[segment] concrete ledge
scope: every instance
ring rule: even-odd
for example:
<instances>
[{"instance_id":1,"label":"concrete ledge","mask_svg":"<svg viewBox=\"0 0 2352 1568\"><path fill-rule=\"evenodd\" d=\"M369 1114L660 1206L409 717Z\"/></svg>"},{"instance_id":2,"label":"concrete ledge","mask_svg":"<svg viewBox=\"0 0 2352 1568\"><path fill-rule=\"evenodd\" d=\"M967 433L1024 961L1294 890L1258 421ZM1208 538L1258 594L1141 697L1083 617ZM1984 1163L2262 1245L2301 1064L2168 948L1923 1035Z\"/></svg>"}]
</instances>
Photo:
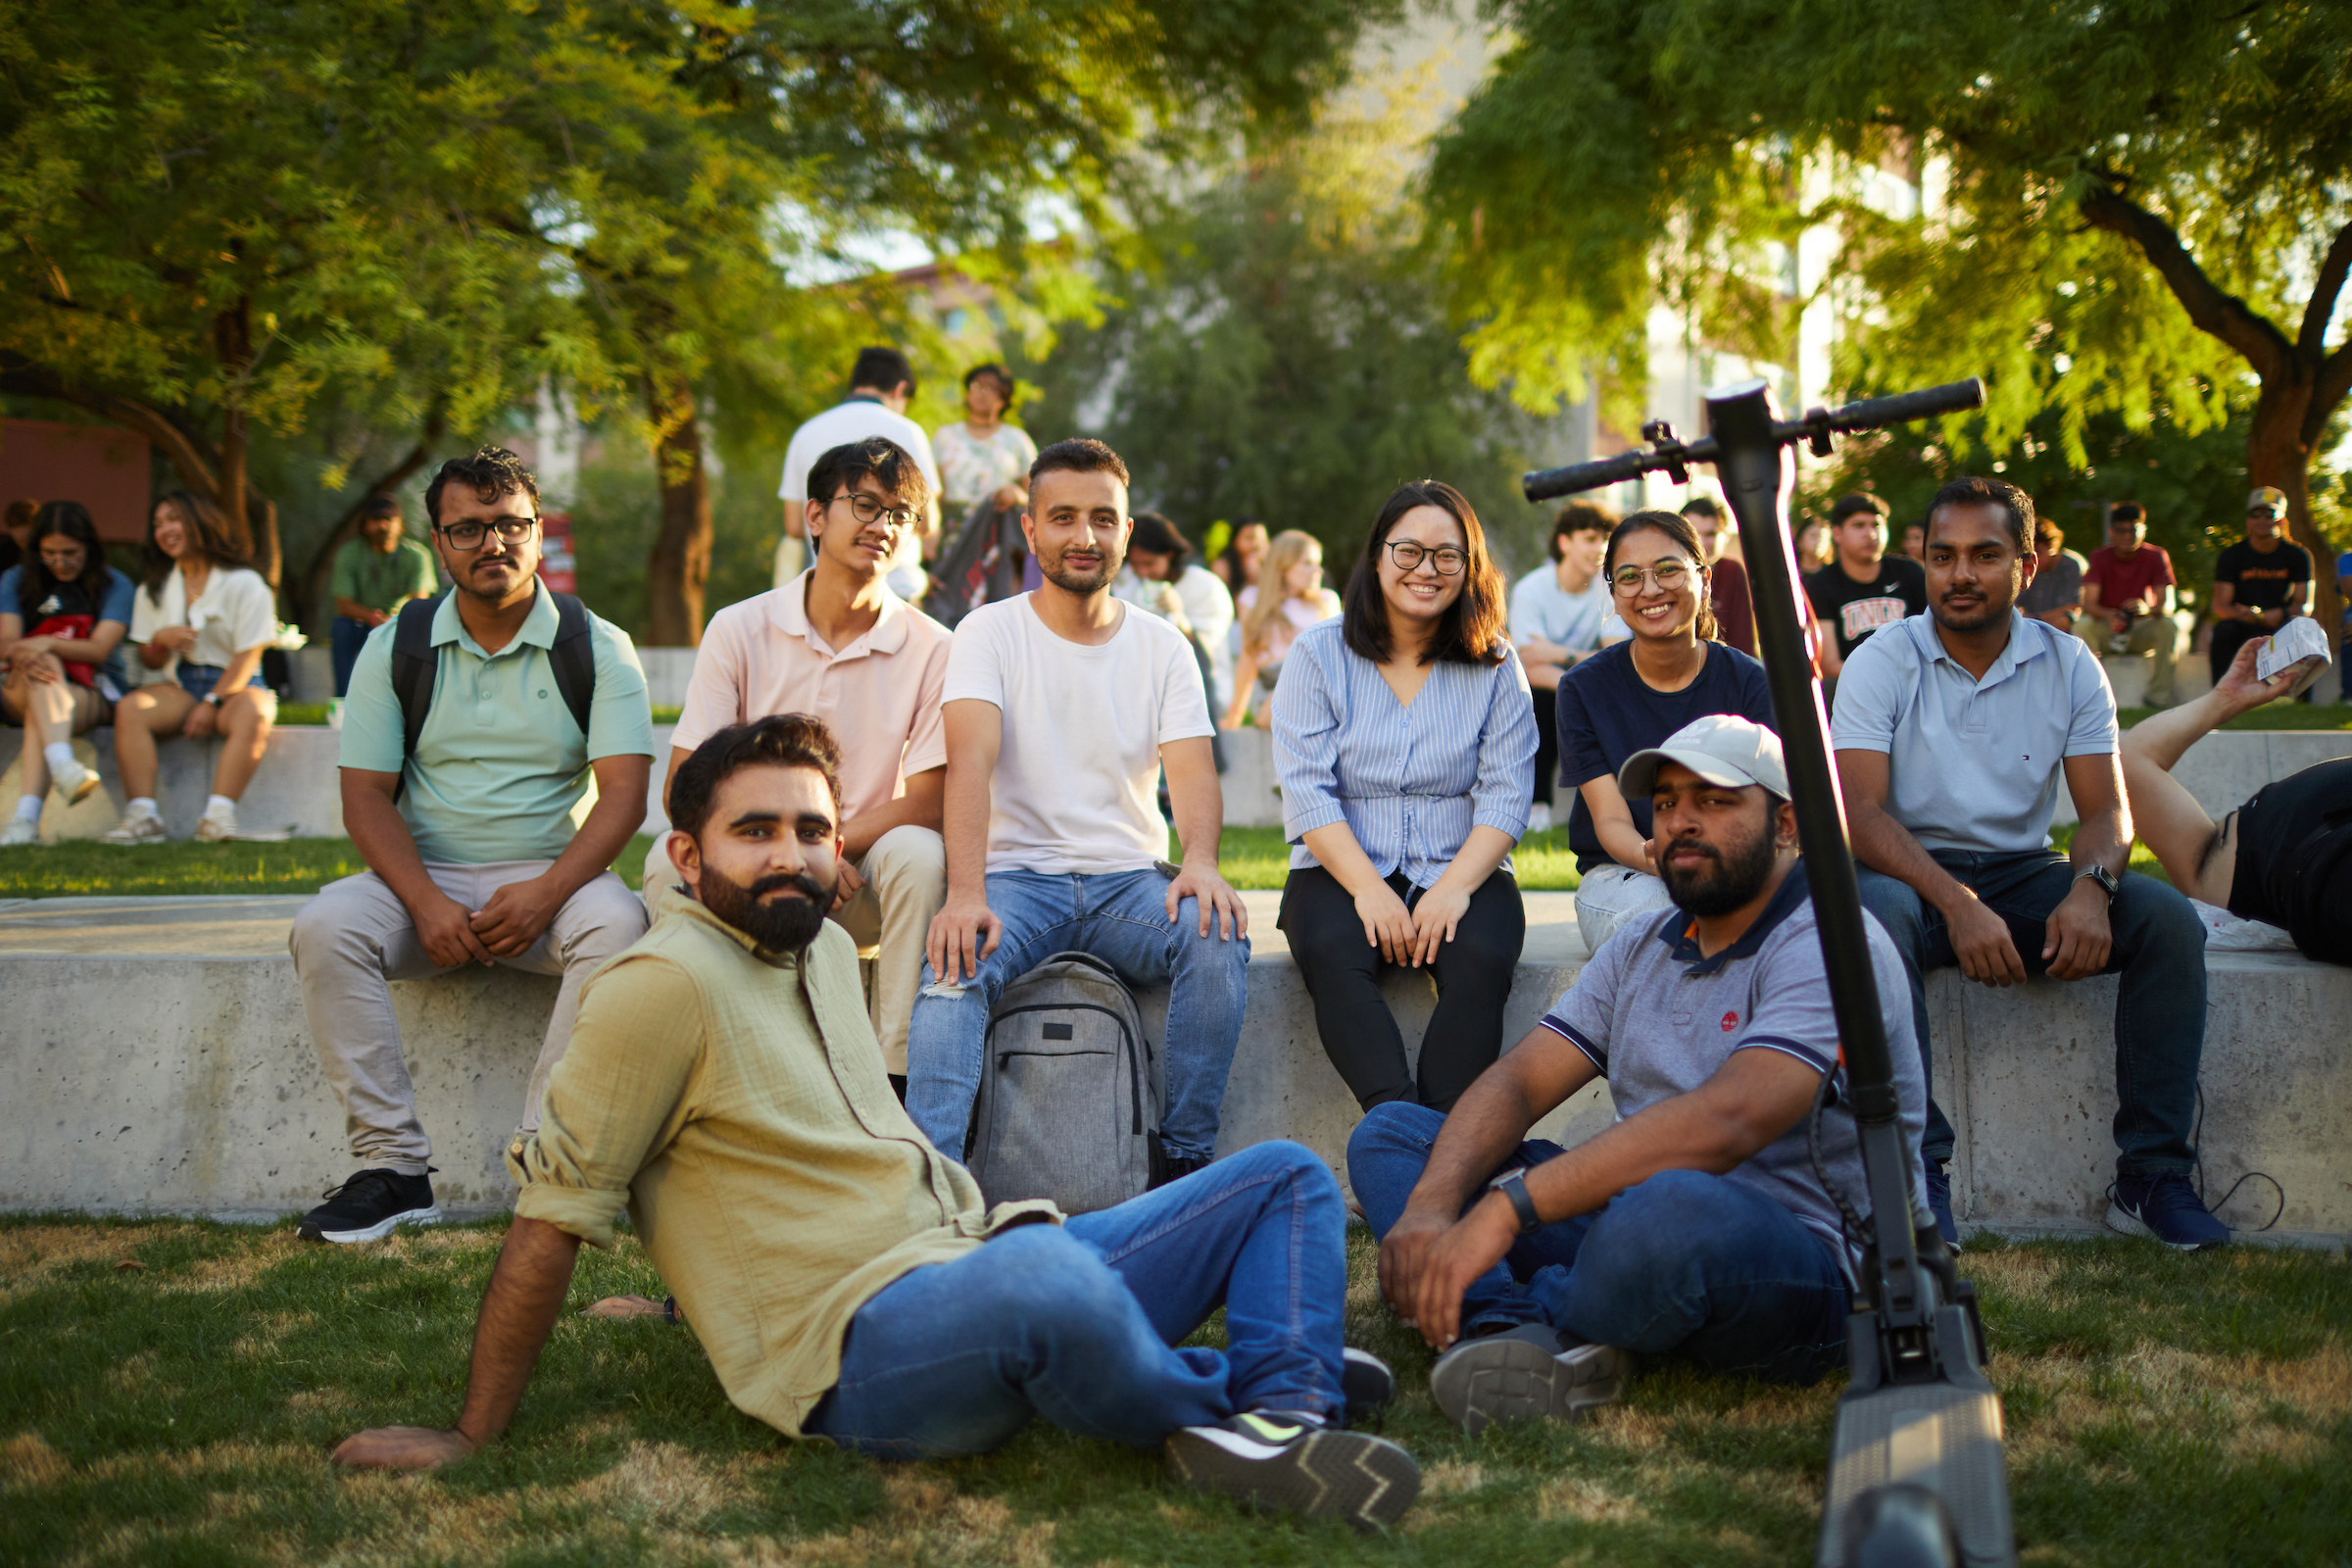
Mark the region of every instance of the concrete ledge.
<instances>
[{"instance_id":1,"label":"concrete ledge","mask_svg":"<svg viewBox=\"0 0 2352 1568\"><path fill-rule=\"evenodd\" d=\"M0 1133L0 1208L264 1215L305 1208L351 1168L341 1118L318 1065L284 942L297 899L25 900L0 906L0 1099L12 1111ZM1988 991L1945 970L1930 986L1946 1104L1963 1133L1954 1193L1965 1225L2025 1232L2095 1230L2112 1169L2113 980ZM2340 1245L2352 1221L2352 972L2282 955L2214 954L2204 1081L2206 1189L2217 1197L2245 1170L2267 1171L2286 1190L2278 1234ZM437 1190L452 1205L496 1208L512 1200L501 1158L556 992L553 978L481 971L392 987L423 1120L436 1145ZM1251 894L1253 948L1249 1007L1225 1104L1223 1150L1284 1136L1307 1143L1339 1169L1358 1111L1321 1050L1306 994L1273 921L1277 894ZM1531 895L1529 942L1505 1014L1515 1041L1581 970L1586 955L1565 895ZM1614 1112L1597 1085L1546 1119L1541 1133L1569 1143L1604 1128ZM1426 977L1399 973L1386 987L1409 1041L1416 1041L1435 999ZM2245 1226L2269 1217L2269 1189L2251 1182L2224 1213ZM1161 1036L1165 991L1143 998L1148 1032Z\"/></svg>"}]
</instances>

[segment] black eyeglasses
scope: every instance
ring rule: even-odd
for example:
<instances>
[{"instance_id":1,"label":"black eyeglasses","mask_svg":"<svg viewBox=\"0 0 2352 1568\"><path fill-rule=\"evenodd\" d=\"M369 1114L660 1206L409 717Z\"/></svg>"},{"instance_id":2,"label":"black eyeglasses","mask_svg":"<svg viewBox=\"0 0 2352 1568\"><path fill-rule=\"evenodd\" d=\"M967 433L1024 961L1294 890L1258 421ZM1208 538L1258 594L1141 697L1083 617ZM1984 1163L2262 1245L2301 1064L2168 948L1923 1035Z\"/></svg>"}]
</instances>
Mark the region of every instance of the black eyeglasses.
<instances>
[{"instance_id":1,"label":"black eyeglasses","mask_svg":"<svg viewBox=\"0 0 2352 1568\"><path fill-rule=\"evenodd\" d=\"M918 513L906 508L888 508L879 500L864 493L846 493L834 499L848 503L855 518L862 526L869 526L878 521L885 521L893 529L914 528L919 522Z\"/></svg>"},{"instance_id":2,"label":"black eyeglasses","mask_svg":"<svg viewBox=\"0 0 2352 1568\"><path fill-rule=\"evenodd\" d=\"M504 518L490 525L475 520L435 527L453 549L469 552L482 548L491 528L495 528L502 543L516 544L528 539L538 524L537 518Z\"/></svg>"},{"instance_id":3,"label":"black eyeglasses","mask_svg":"<svg viewBox=\"0 0 2352 1568\"><path fill-rule=\"evenodd\" d=\"M1467 558L1465 550L1450 546L1442 546L1433 550L1413 541L1387 541L1385 546L1400 572L1408 573L1418 568L1425 560L1429 561L1438 574L1445 576L1458 574L1465 568Z\"/></svg>"}]
</instances>

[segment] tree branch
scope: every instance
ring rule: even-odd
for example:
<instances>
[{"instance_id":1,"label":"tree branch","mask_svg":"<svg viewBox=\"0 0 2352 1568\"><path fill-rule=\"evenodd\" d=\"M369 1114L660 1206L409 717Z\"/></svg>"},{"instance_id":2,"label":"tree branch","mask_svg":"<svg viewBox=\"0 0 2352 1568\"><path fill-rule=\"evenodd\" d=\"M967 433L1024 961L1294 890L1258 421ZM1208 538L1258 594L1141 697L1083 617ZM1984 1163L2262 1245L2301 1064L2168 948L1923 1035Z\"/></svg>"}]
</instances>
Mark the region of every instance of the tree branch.
<instances>
[{"instance_id":1,"label":"tree branch","mask_svg":"<svg viewBox=\"0 0 2352 1568\"><path fill-rule=\"evenodd\" d=\"M2196 265L2169 223L2104 184L2093 183L2080 200L2081 212L2093 226L2118 234L2137 246L2182 304L2194 325L2232 348L2266 380L2295 374L2295 349L2278 329L2240 299L2224 291Z\"/></svg>"},{"instance_id":2,"label":"tree branch","mask_svg":"<svg viewBox=\"0 0 2352 1568\"><path fill-rule=\"evenodd\" d=\"M2352 391L2352 340L2348 340L2322 363L2317 373L2300 434L2306 449L2315 449L2324 434L2327 421Z\"/></svg>"},{"instance_id":3,"label":"tree branch","mask_svg":"<svg viewBox=\"0 0 2352 1568\"><path fill-rule=\"evenodd\" d=\"M2297 351L2307 360L2317 361L2326 353L2325 336L2336 304L2352 268L2352 223L2348 223L2336 232L2318 272L2315 286L2307 304L2297 340Z\"/></svg>"}]
</instances>

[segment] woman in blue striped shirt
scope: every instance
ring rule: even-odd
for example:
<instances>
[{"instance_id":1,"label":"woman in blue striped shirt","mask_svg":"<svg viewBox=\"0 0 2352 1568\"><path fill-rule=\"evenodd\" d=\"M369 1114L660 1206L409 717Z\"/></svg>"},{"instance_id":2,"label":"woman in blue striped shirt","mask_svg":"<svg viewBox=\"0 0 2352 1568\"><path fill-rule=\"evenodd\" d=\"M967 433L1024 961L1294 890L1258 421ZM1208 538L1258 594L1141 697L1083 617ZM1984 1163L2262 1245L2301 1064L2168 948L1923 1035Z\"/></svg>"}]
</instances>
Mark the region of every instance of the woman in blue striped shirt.
<instances>
[{"instance_id":1,"label":"woman in blue striped shirt","mask_svg":"<svg viewBox=\"0 0 2352 1568\"><path fill-rule=\"evenodd\" d=\"M1507 856L1526 828L1537 736L1527 680L1505 631L1503 586L1469 502L1448 484L1427 481L1400 486L1382 509L1348 583L1343 616L1302 631L1289 652L1273 700L1274 749L1293 852L1279 921L1312 999L1323 1047L1363 1108L1401 1100L1446 1109L1499 1054L1504 1006L1525 934L1525 914ZM1439 1003L1423 1038L1417 1081L1377 982L1384 965L1429 967L1438 985Z\"/></svg>"}]
</instances>

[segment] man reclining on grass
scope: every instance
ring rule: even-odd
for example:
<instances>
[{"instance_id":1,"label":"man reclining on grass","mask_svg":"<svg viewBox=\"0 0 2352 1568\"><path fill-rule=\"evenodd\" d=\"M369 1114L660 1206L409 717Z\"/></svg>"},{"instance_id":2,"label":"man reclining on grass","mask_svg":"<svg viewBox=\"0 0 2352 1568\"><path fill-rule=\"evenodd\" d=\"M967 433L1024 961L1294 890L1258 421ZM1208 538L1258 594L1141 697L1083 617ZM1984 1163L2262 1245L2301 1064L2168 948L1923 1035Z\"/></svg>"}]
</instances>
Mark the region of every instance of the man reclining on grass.
<instances>
[{"instance_id":1,"label":"man reclining on grass","mask_svg":"<svg viewBox=\"0 0 2352 1568\"><path fill-rule=\"evenodd\" d=\"M1617 779L1626 797L1652 802L1655 858L1674 907L1622 925L1530 1035L1474 1082L1447 1116L1403 1102L1375 1106L1352 1135L1348 1158L1354 1189L1382 1245L1384 1296L1441 1353L1430 1378L1438 1406L1473 1434L1495 1422L1547 1416L1572 1419L1619 1395L1631 1352L1683 1354L1712 1369L1805 1382L1841 1363L1853 1266L1837 1201L1808 1153L1807 1117L1825 1075L1838 1072L1838 1038L1778 736L1737 715L1709 715L1627 760ZM1919 1148L1927 1101L1900 960L1884 929L1865 922L1897 1090L1918 1224L1927 1220ZM1573 1150L1524 1138L1532 1124L1604 1073L1621 1119ZM1829 1183L1854 1204L1867 1202L1855 1122L1835 1081L1820 1130Z\"/></svg>"},{"instance_id":2,"label":"man reclining on grass","mask_svg":"<svg viewBox=\"0 0 2352 1568\"><path fill-rule=\"evenodd\" d=\"M623 1203L733 1403L789 1436L824 1437L882 1458L976 1454L1004 1443L1037 1411L1069 1431L1164 1449L1182 1481L1245 1500L1368 1527L1396 1522L1419 1490L1416 1462L1397 1445L1343 1428L1347 1409L1385 1402L1393 1380L1373 1357L1343 1349L1345 1205L1332 1172L1298 1144L1263 1143L1121 1206L1068 1219L1040 1200L986 1208L974 1179L925 1141L893 1093L866 1015L852 938L827 920L840 848L835 744L821 722L794 713L718 730L685 760L672 784L670 857L695 898L670 900L655 929L594 978L534 1133L516 1135L508 1161L522 1190L476 1329L466 1405L454 1431L394 1427L358 1434L335 1450L338 1464L425 1469L466 1456L510 1422L567 1291L580 1241L608 1247ZM1171 1348L1222 1304L1229 1348Z\"/></svg>"}]
</instances>

